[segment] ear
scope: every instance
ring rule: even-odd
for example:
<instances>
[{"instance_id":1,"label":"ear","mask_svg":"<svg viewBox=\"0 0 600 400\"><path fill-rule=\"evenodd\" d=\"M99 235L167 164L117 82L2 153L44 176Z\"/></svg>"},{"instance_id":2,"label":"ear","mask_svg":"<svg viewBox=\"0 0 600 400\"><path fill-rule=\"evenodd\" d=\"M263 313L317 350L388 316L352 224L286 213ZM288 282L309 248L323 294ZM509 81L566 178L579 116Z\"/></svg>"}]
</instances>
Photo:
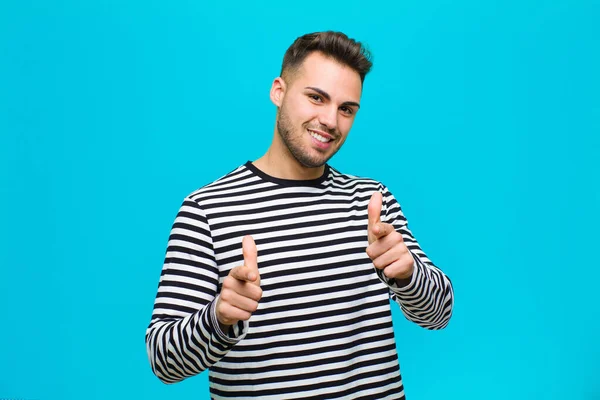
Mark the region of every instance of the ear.
<instances>
[{"instance_id":1,"label":"ear","mask_svg":"<svg viewBox=\"0 0 600 400\"><path fill-rule=\"evenodd\" d=\"M270 92L270 96L271 100L277 107L281 107L285 93L286 89L286 83L281 77L277 77L273 82Z\"/></svg>"}]
</instances>

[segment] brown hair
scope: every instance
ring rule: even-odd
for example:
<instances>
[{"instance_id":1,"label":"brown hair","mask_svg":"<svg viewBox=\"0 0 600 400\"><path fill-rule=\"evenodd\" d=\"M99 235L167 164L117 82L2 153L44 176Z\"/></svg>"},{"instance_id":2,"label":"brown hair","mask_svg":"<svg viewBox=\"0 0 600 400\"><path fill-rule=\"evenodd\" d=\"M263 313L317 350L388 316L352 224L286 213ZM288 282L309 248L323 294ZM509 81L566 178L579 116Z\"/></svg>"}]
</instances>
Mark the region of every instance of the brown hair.
<instances>
[{"instance_id":1,"label":"brown hair","mask_svg":"<svg viewBox=\"0 0 600 400\"><path fill-rule=\"evenodd\" d=\"M321 32L309 33L297 38L294 42L287 50L284 56L281 72L281 76L285 79L284 75L295 74L298 70L307 56L313 52L318 51L340 63L349 67L356 71L360 76L362 82L364 82L365 77L372 67L371 54L361 43L350 38L342 32L327 31Z\"/></svg>"}]
</instances>

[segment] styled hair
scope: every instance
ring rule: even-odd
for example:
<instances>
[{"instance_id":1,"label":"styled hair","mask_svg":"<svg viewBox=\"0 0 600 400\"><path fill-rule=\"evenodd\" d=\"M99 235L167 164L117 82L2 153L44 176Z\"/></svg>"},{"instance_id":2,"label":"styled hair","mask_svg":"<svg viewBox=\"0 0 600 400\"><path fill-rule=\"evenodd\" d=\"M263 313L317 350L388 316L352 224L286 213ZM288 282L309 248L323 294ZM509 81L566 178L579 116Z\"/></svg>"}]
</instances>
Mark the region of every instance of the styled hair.
<instances>
[{"instance_id":1,"label":"styled hair","mask_svg":"<svg viewBox=\"0 0 600 400\"><path fill-rule=\"evenodd\" d=\"M314 52L320 52L343 65L348 66L359 74L362 82L364 82L365 77L372 67L371 54L361 43L350 38L342 32L327 31L306 34L297 38L294 42L287 50L284 56L281 71L281 75L284 79L288 76L296 73L308 55Z\"/></svg>"}]
</instances>

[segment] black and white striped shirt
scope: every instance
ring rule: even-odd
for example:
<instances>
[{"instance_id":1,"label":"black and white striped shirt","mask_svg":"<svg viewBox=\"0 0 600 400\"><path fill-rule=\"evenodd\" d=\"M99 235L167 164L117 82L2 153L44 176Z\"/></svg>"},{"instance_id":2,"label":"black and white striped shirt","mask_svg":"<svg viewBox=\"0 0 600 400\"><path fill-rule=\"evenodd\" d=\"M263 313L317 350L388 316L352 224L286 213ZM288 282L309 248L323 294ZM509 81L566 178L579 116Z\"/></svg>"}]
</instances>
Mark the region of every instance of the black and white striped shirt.
<instances>
[{"instance_id":1,"label":"black and white striped shirt","mask_svg":"<svg viewBox=\"0 0 600 400\"><path fill-rule=\"evenodd\" d=\"M147 351L153 371L164 383L175 383L209 368L211 398L310 399L403 399L404 391L396 350L389 298L397 302L408 319L427 329L441 329L447 325L452 312L453 294L451 282L426 256L409 230L400 205L384 185L376 181L343 174L327 165L321 178L308 181L283 180L268 176L249 162L186 197L172 227L151 321L146 334ZM215 314L216 300L223 280L232 268L243 263L241 240L246 235L251 235L256 243L263 296L249 321L241 321L227 332L221 332ZM401 288L375 268L367 254L367 204L375 190L383 194L381 220L392 224L402 235L415 260L415 268L411 283Z\"/></svg>"}]
</instances>

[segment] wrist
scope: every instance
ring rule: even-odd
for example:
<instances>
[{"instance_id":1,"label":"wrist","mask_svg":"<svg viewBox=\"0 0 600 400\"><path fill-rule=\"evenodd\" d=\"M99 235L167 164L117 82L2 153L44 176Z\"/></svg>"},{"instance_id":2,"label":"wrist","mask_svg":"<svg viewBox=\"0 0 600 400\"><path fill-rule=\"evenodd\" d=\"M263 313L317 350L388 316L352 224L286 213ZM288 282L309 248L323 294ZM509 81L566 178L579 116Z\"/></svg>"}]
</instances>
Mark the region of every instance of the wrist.
<instances>
[{"instance_id":1,"label":"wrist","mask_svg":"<svg viewBox=\"0 0 600 400\"><path fill-rule=\"evenodd\" d=\"M405 278L395 278L396 285L400 288L408 286L412 280L412 272L411 275Z\"/></svg>"},{"instance_id":2,"label":"wrist","mask_svg":"<svg viewBox=\"0 0 600 400\"><path fill-rule=\"evenodd\" d=\"M221 331L223 333L226 335L227 335L232 325L228 325L223 323L220 321L218 321L218 324Z\"/></svg>"}]
</instances>

